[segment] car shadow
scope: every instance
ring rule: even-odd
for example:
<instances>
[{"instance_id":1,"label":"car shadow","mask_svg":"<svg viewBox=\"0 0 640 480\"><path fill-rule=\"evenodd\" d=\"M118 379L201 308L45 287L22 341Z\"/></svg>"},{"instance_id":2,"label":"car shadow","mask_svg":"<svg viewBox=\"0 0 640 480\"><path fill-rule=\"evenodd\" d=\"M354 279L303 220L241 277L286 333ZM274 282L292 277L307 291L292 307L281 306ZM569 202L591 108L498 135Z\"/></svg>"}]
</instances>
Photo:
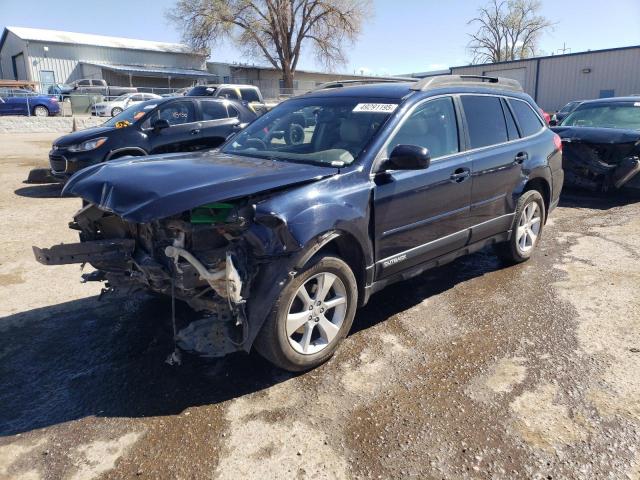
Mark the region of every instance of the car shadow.
<instances>
[{"instance_id":1,"label":"car shadow","mask_svg":"<svg viewBox=\"0 0 640 480\"><path fill-rule=\"evenodd\" d=\"M581 189L565 187L561 194L559 206L567 208L585 208L590 209L605 210L630 204L640 202L640 193L632 190L625 189L617 191L601 192L594 192Z\"/></svg>"},{"instance_id":2,"label":"car shadow","mask_svg":"<svg viewBox=\"0 0 640 480\"><path fill-rule=\"evenodd\" d=\"M23 197L36 198L58 198L62 196L63 185L59 183L53 183L51 184L38 184L19 188L14 191L15 194Z\"/></svg>"},{"instance_id":3,"label":"car shadow","mask_svg":"<svg viewBox=\"0 0 640 480\"><path fill-rule=\"evenodd\" d=\"M267 388L295 376L273 367L255 354L235 354L215 361L184 354L182 366L171 366L164 362L173 349L170 319L170 302L166 298L141 295L127 297L107 296L101 301L93 297L27 311L0 318L0 331L3 341L0 351L0 436L8 436L89 416L108 417L143 417L179 414L188 407L214 404ZM369 328L461 282L501 268L500 264L490 252L482 251L388 288L372 297L370 303L358 312L352 333ZM186 324L195 314L179 303L177 312L178 322Z\"/></svg>"}]
</instances>

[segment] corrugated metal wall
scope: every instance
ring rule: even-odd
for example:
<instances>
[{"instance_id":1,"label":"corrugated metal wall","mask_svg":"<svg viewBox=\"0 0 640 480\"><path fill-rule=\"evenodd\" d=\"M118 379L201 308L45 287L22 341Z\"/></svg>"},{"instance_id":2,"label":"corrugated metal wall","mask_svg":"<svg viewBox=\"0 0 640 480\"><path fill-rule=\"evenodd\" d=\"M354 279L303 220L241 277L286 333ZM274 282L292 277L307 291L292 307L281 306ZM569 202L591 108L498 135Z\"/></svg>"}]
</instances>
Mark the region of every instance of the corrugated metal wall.
<instances>
[{"instance_id":1,"label":"corrugated metal wall","mask_svg":"<svg viewBox=\"0 0 640 480\"><path fill-rule=\"evenodd\" d=\"M625 96L633 94L640 94L640 48L597 53L588 53L579 55L549 58L541 60L539 80L539 103L542 108L553 110L559 108L572 100L582 100L600 98L601 90L613 90L614 96Z\"/></svg>"},{"instance_id":2,"label":"corrugated metal wall","mask_svg":"<svg viewBox=\"0 0 640 480\"><path fill-rule=\"evenodd\" d=\"M12 61L12 56L24 52L24 59L26 59L26 43L9 31L0 53L0 66L1 74L0 78L7 79L14 79L14 73ZM18 78L18 80L29 80L26 78Z\"/></svg>"},{"instance_id":3,"label":"corrugated metal wall","mask_svg":"<svg viewBox=\"0 0 640 480\"><path fill-rule=\"evenodd\" d=\"M589 52L513 62L457 67L451 69L453 74L480 75L487 74L504 76L518 79L525 78L523 87L526 92L533 97L544 110L551 112L556 111L571 100L584 100L600 98L604 91L613 91L614 96L625 96L640 93L640 47L595 52ZM537 82L537 99L536 96L536 78Z\"/></svg>"},{"instance_id":4,"label":"corrugated metal wall","mask_svg":"<svg viewBox=\"0 0 640 480\"><path fill-rule=\"evenodd\" d=\"M503 76L520 80L520 72L517 76L508 74L510 70L519 69L525 69L524 76L525 80L523 87L526 92L533 97L535 92L536 74L536 60L528 60L530 61L513 62L498 64L487 64L452 68L452 74L461 75L494 75Z\"/></svg>"},{"instance_id":5,"label":"corrugated metal wall","mask_svg":"<svg viewBox=\"0 0 640 480\"><path fill-rule=\"evenodd\" d=\"M73 81L86 75L79 66L79 61L124 65L157 66L194 69L205 69L204 57L193 55L165 52L142 51L77 45L47 44L49 51L45 52L43 43L31 42L28 47L31 63L33 79L39 80L39 71L44 70L55 71L56 81L62 83Z\"/></svg>"}]
</instances>

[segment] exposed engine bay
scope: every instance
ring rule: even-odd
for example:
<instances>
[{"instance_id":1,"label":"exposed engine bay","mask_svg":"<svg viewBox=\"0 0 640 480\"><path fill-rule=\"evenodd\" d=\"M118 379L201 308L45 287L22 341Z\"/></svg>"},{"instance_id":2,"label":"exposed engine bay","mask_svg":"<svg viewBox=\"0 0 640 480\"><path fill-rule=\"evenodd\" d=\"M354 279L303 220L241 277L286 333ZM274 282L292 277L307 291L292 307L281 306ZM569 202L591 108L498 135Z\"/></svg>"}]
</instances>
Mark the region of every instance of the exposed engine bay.
<instances>
[{"instance_id":1,"label":"exposed engine bay","mask_svg":"<svg viewBox=\"0 0 640 480\"><path fill-rule=\"evenodd\" d=\"M563 144L563 168L565 172L565 184L597 191L606 191L624 188L640 189L640 133L625 131L621 133L610 129L571 128L567 129L554 129L560 134Z\"/></svg>"},{"instance_id":2,"label":"exposed engine bay","mask_svg":"<svg viewBox=\"0 0 640 480\"><path fill-rule=\"evenodd\" d=\"M117 291L123 294L144 290L162 294L184 301L193 309L203 314L204 318L177 334L177 339L185 350L198 350L199 354L207 356L221 356L241 348L248 335L246 300L250 294L250 284L262 262L250 253L251 247L245 236L254 213L252 205L245 200L232 203L215 203L204 205L184 213L148 223L131 223L90 203L77 212L69 226L80 232L81 243L56 245L48 249L33 248L38 262L49 265L89 262L97 270L83 275L83 281L105 281L106 291Z\"/></svg>"}]
</instances>

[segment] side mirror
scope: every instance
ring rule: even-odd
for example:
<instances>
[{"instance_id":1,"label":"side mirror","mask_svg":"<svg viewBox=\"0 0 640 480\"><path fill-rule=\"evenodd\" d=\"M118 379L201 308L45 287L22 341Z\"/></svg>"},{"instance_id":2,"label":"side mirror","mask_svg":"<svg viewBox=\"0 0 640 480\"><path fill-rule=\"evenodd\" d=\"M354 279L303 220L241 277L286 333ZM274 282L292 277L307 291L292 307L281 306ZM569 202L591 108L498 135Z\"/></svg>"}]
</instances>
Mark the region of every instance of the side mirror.
<instances>
[{"instance_id":1,"label":"side mirror","mask_svg":"<svg viewBox=\"0 0 640 480\"><path fill-rule=\"evenodd\" d=\"M556 126L558 125L558 121L557 120L552 118L549 123L549 126Z\"/></svg>"},{"instance_id":2,"label":"side mirror","mask_svg":"<svg viewBox=\"0 0 640 480\"><path fill-rule=\"evenodd\" d=\"M155 131L159 131L170 127L168 120L164 119L157 119L153 124L153 128Z\"/></svg>"},{"instance_id":3,"label":"side mirror","mask_svg":"<svg viewBox=\"0 0 640 480\"><path fill-rule=\"evenodd\" d=\"M425 169L429 167L431 159L430 154L427 148L414 145L397 145L391 153L389 158L383 166L384 169L389 170L414 170Z\"/></svg>"}]
</instances>

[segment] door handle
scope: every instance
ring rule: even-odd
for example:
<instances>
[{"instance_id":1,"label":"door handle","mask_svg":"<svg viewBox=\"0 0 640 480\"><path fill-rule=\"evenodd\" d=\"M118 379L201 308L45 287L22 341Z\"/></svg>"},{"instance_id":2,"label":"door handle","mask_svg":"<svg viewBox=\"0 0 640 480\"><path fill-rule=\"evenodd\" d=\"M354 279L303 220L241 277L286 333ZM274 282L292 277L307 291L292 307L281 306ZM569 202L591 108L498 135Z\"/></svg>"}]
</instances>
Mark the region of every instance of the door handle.
<instances>
[{"instance_id":1,"label":"door handle","mask_svg":"<svg viewBox=\"0 0 640 480\"><path fill-rule=\"evenodd\" d=\"M515 160L515 161L517 164L521 164L528 159L528 153L526 152L520 152L516 155Z\"/></svg>"},{"instance_id":2,"label":"door handle","mask_svg":"<svg viewBox=\"0 0 640 480\"><path fill-rule=\"evenodd\" d=\"M202 131L199 129L192 129L190 132L190 134L195 135L200 133Z\"/></svg>"},{"instance_id":3,"label":"door handle","mask_svg":"<svg viewBox=\"0 0 640 480\"><path fill-rule=\"evenodd\" d=\"M450 180L455 183L461 183L471 176L470 171L468 168L457 168L450 176Z\"/></svg>"}]
</instances>

